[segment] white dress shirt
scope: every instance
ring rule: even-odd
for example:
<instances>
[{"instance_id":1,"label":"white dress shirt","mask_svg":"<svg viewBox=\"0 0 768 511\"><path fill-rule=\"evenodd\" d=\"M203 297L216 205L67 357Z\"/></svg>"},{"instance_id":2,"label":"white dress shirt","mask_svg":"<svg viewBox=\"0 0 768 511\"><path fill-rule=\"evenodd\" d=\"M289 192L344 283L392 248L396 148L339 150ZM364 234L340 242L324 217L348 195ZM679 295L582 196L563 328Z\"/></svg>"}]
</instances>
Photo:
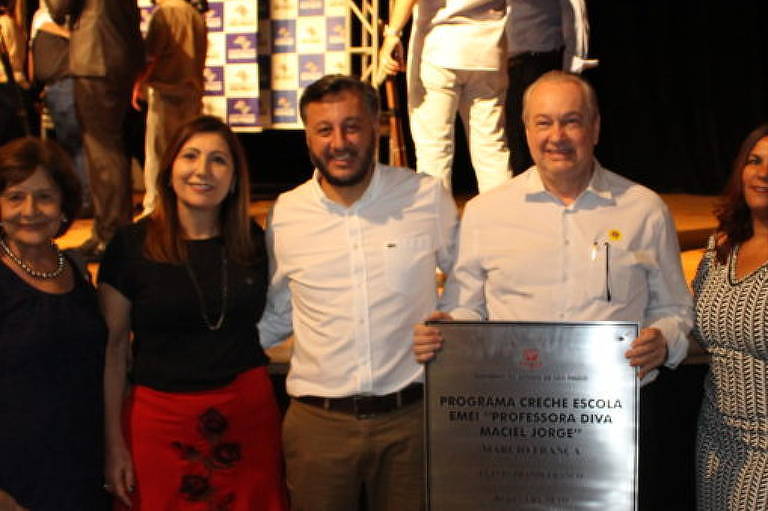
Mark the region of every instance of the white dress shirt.
<instances>
[{"instance_id":1,"label":"white dress shirt","mask_svg":"<svg viewBox=\"0 0 768 511\"><path fill-rule=\"evenodd\" d=\"M412 354L412 327L437 307L448 308L437 302L435 274L438 267L447 273L453 266L458 223L455 202L437 179L406 169L377 165L371 182L361 198L348 208L329 200L319 186L317 171L312 179L279 197L272 210L266 233L270 262L271 278L266 309L259 325L262 344L267 348L294 331L295 341L287 383L288 393L293 396L307 395L337 397L359 394L381 395L393 392L423 378L423 369Z\"/></svg>"},{"instance_id":2,"label":"white dress shirt","mask_svg":"<svg viewBox=\"0 0 768 511\"><path fill-rule=\"evenodd\" d=\"M675 228L667 207L654 192L605 169L595 162L595 171L587 188L569 207L547 192L535 167L493 190L478 196L467 203L461 225L458 257L453 275L447 283L446 294L457 293L459 307L451 312L455 319L558 321L621 320L638 322L641 327L658 327L667 339L669 354L666 365L674 368L687 354L687 335L693 323L692 300L683 277Z\"/></svg>"},{"instance_id":3,"label":"white dress shirt","mask_svg":"<svg viewBox=\"0 0 768 511\"><path fill-rule=\"evenodd\" d=\"M430 16L425 33L421 58L435 66L447 69L483 71L499 71L505 58L504 37L508 8L506 0L419 0L415 23L419 26L425 23L424 16Z\"/></svg>"},{"instance_id":4,"label":"white dress shirt","mask_svg":"<svg viewBox=\"0 0 768 511\"><path fill-rule=\"evenodd\" d=\"M508 55L513 56L526 52L540 53L553 51L565 46L563 70L580 73L583 69L594 65L587 60L588 50L588 33L589 29L585 0L510 0L510 9L506 30Z\"/></svg>"}]
</instances>

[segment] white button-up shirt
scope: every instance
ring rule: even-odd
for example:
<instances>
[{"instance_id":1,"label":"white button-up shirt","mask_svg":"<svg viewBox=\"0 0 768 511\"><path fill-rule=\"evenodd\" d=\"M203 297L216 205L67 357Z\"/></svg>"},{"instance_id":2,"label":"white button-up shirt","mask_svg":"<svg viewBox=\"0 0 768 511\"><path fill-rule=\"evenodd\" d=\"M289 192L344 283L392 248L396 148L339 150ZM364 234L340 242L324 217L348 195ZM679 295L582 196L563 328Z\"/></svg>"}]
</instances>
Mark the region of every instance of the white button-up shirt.
<instances>
[{"instance_id":1,"label":"white button-up shirt","mask_svg":"<svg viewBox=\"0 0 768 511\"><path fill-rule=\"evenodd\" d=\"M447 283L446 293L458 293L458 307L451 312L455 319L483 319L513 321L583 321L594 320L635 321L642 327L658 327L667 339L669 351L667 366L674 367L687 355L687 336L693 322L692 301L683 277L675 228L667 207L654 192L605 169L596 162L593 176L586 190L568 207L546 190L535 166L507 183L469 201L465 207L460 233L459 251L454 273Z\"/></svg>"},{"instance_id":2,"label":"white button-up shirt","mask_svg":"<svg viewBox=\"0 0 768 511\"><path fill-rule=\"evenodd\" d=\"M271 278L266 309L259 325L262 345L268 347L294 331L295 341L287 383L288 393L293 396L311 395L337 397L359 394L381 395L393 392L423 378L423 367L415 361L411 350L413 325L421 321L435 308L447 309L447 305L438 304L435 280L436 267L448 273L453 266L458 222L454 201L437 179L405 169L377 165L371 182L361 198L348 208L329 200L319 186L317 171L312 179L279 197L271 213L266 233L270 258Z\"/></svg>"}]
</instances>

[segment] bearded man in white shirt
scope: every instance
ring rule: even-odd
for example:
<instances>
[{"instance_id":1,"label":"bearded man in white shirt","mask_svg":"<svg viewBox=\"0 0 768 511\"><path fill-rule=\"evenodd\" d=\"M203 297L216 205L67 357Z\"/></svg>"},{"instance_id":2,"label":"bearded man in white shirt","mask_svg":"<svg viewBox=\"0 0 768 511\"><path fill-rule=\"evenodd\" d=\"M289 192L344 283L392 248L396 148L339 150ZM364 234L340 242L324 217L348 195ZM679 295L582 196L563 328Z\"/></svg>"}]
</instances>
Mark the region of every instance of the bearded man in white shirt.
<instances>
[{"instance_id":1,"label":"bearded man in white shirt","mask_svg":"<svg viewBox=\"0 0 768 511\"><path fill-rule=\"evenodd\" d=\"M356 510L361 492L366 496L368 510L423 510L422 367L411 355L411 326L435 307L450 310L436 299L435 268L450 272L454 259L457 214L453 200L437 179L405 169L376 164L379 102L375 89L353 78L333 74L307 87L299 103L309 152L316 169L310 180L277 198L267 226L267 244L271 259L271 279L266 310L259 326L262 343L267 347L294 332L295 340L286 389L292 399L284 421L283 440L292 510L322 511Z\"/></svg>"},{"instance_id":2,"label":"bearded man in white shirt","mask_svg":"<svg viewBox=\"0 0 768 511\"><path fill-rule=\"evenodd\" d=\"M458 292L458 306L449 313L435 313L432 319L559 321L622 320L639 322L641 331L625 355L630 365L638 368L638 376L646 384L656 378L659 366L674 368L687 356L687 336L693 321L692 302L682 274L676 231L667 207L654 192L603 168L593 156L601 125L595 92L587 82L575 75L556 70L543 75L527 89L523 102L527 140L535 165L505 184L468 202L463 213L456 267L446 286L446 293ZM640 460L640 509L664 509L650 503L662 482L653 477L664 453L657 452L666 417L659 417L653 412L662 396L655 395L652 384L641 391ZM435 327L415 326L414 351L419 362L430 360L443 341Z\"/></svg>"}]
</instances>

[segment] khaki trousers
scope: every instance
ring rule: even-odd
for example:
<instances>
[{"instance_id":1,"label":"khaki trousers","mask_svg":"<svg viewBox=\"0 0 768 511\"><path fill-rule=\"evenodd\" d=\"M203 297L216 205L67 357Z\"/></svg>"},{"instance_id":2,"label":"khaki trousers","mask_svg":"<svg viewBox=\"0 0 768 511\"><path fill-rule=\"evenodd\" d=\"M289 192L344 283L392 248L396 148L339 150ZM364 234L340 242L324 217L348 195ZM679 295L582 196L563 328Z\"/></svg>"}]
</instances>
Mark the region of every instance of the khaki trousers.
<instances>
[{"instance_id":1,"label":"khaki trousers","mask_svg":"<svg viewBox=\"0 0 768 511\"><path fill-rule=\"evenodd\" d=\"M421 401L390 413L359 419L352 415L331 411L292 400L283 423L283 442L287 473L287 480L293 511L355 511L360 508L358 501L363 487L367 500L367 511L420 511L424 510L423 413Z\"/></svg>"}]
</instances>

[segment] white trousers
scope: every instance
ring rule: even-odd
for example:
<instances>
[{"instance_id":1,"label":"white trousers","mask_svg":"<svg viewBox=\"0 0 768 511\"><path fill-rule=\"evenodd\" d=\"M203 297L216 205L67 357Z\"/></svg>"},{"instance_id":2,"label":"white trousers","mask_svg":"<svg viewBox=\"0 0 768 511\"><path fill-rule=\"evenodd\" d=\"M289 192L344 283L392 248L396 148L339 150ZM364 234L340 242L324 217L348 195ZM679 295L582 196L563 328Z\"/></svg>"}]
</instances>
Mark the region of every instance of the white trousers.
<instances>
[{"instance_id":1,"label":"white trousers","mask_svg":"<svg viewBox=\"0 0 768 511\"><path fill-rule=\"evenodd\" d=\"M466 131L472 164L474 168L480 194L510 179L509 153L504 130L504 103L507 81L506 70L492 71L460 70L441 68L418 58L418 77L414 80L416 72L409 74L408 99L411 129L417 157L417 171L439 177L446 187L451 191L451 171L455 146L454 126L456 114L460 115Z\"/></svg>"}]
</instances>

